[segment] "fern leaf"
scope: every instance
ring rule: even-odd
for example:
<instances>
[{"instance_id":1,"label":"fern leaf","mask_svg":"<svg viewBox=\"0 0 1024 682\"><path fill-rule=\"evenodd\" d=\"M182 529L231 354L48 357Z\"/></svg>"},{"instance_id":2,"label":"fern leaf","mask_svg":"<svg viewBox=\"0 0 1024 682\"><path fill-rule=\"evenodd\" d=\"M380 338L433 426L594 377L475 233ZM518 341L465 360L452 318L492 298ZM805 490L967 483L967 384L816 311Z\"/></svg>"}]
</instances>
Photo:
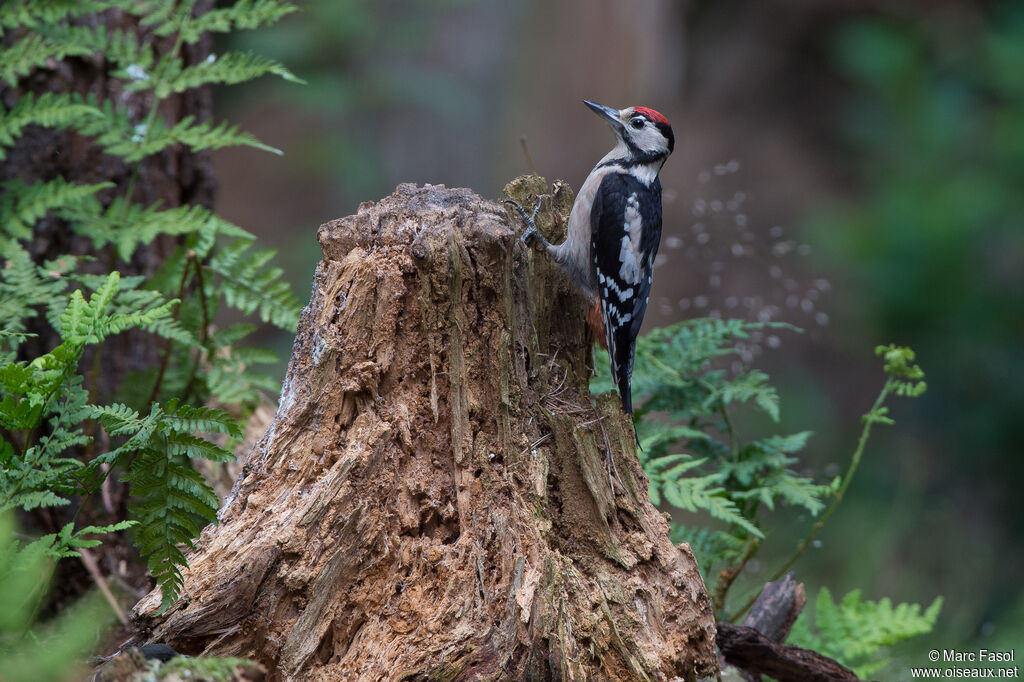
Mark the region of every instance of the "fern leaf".
<instances>
[{"instance_id":1,"label":"fern leaf","mask_svg":"<svg viewBox=\"0 0 1024 682\"><path fill-rule=\"evenodd\" d=\"M212 461L223 462L234 461L234 455L229 451L203 438L186 434L178 434L168 439L168 454L184 456L193 459L207 459Z\"/></svg>"},{"instance_id":2,"label":"fern leaf","mask_svg":"<svg viewBox=\"0 0 1024 682\"><path fill-rule=\"evenodd\" d=\"M22 77L51 60L60 60L67 56L76 55L83 55L89 53L86 49L78 46L62 44L38 34L32 33L0 51L0 80L10 83L16 83Z\"/></svg>"},{"instance_id":3,"label":"fern leaf","mask_svg":"<svg viewBox=\"0 0 1024 682\"><path fill-rule=\"evenodd\" d=\"M63 177L58 177L49 182L38 182L31 185L26 185L19 181L0 183L4 193L0 196L0 228L6 231L12 238L26 240L31 238L33 225L51 211L55 211L59 209L72 210L87 202L95 203L94 194L102 189L113 187L114 183L106 182L89 185L80 185L65 181Z\"/></svg>"},{"instance_id":4,"label":"fern leaf","mask_svg":"<svg viewBox=\"0 0 1024 682\"><path fill-rule=\"evenodd\" d=\"M715 561L729 561L743 553L749 541L747 538L734 535L725 531L703 527L693 527L673 522L670 538L674 545L683 542L688 543L694 554L701 572L705 575L711 572Z\"/></svg>"},{"instance_id":5,"label":"fern leaf","mask_svg":"<svg viewBox=\"0 0 1024 682\"><path fill-rule=\"evenodd\" d=\"M49 490L41 490L24 493L20 493L10 497L0 496L0 513L16 509L22 509L28 511L37 508L42 508L58 506L64 506L70 504L70 500L60 496Z\"/></svg>"},{"instance_id":6,"label":"fern leaf","mask_svg":"<svg viewBox=\"0 0 1024 682\"><path fill-rule=\"evenodd\" d=\"M143 425L143 421L138 412L123 404L115 404L107 406L92 406L90 417L100 422L110 436L119 436L138 431Z\"/></svg>"},{"instance_id":7,"label":"fern leaf","mask_svg":"<svg viewBox=\"0 0 1024 682\"><path fill-rule=\"evenodd\" d=\"M215 253L206 267L210 272L210 277L217 276L222 280L224 294L227 304L247 314L258 311L261 319L285 329L294 329L298 320L299 305L288 284L281 279L282 271L278 268L262 269L263 265L276 253L272 250L249 252L250 242L239 240Z\"/></svg>"},{"instance_id":8,"label":"fern leaf","mask_svg":"<svg viewBox=\"0 0 1024 682\"><path fill-rule=\"evenodd\" d=\"M119 156L132 163L157 153L176 144L182 144L195 151L235 146L249 146L279 155L284 154L280 150L262 143L250 134L239 131L237 127L223 122L218 125L208 121L194 124L194 117L188 115L170 129L158 119L149 130L142 124L132 127L131 132L127 132L122 124L119 135L114 128L105 136L101 136L96 140L104 146L107 153Z\"/></svg>"},{"instance_id":9,"label":"fern leaf","mask_svg":"<svg viewBox=\"0 0 1024 682\"><path fill-rule=\"evenodd\" d=\"M741 374L723 385L720 389L708 397L705 404L710 408L719 405L725 406L735 403L742 403L753 400L776 423L779 419L779 403L778 396L775 390L768 382L768 376L762 372L755 370Z\"/></svg>"},{"instance_id":10,"label":"fern leaf","mask_svg":"<svg viewBox=\"0 0 1024 682\"><path fill-rule=\"evenodd\" d=\"M68 305L61 316L61 336L68 342L78 345L86 345L92 329L93 318L91 309L86 302L80 289L71 294Z\"/></svg>"},{"instance_id":11,"label":"fern leaf","mask_svg":"<svg viewBox=\"0 0 1024 682\"><path fill-rule=\"evenodd\" d=\"M0 161L5 158L4 148L12 146L24 127L31 124L47 127L65 127L82 124L89 120L102 117L100 110L76 97L62 93L45 93L39 96L29 93L20 97L11 109L0 116ZM0 55L0 79L14 82L5 71L4 61L10 58L9 50L5 49Z\"/></svg>"},{"instance_id":12,"label":"fern leaf","mask_svg":"<svg viewBox=\"0 0 1024 682\"><path fill-rule=\"evenodd\" d=\"M253 29L260 26L274 23L283 17L299 10L292 3L275 0L239 0L233 6L211 10L198 17L189 17L187 21L174 21L168 8L157 8L144 20L149 24L157 24L156 34L161 35L170 35L177 32L184 43L191 44L197 42L205 31L226 33L236 29Z\"/></svg>"},{"instance_id":13,"label":"fern leaf","mask_svg":"<svg viewBox=\"0 0 1024 682\"><path fill-rule=\"evenodd\" d=\"M737 526L758 538L764 538L763 532L745 518L734 502L728 498L725 490L714 485L715 480L712 476L683 478L664 482L662 488L666 500L672 505L692 512L707 511L712 517Z\"/></svg>"},{"instance_id":14,"label":"fern leaf","mask_svg":"<svg viewBox=\"0 0 1024 682\"><path fill-rule=\"evenodd\" d=\"M194 233L206 228L211 221L218 220L211 211L199 205L185 205L163 210L158 203L145 208L127 201L124 197L117 197L102 214L91 220L81 220L75 226L76 232L91 238L95 248L99 249L108 244L115 244L120 259L128 261L139 244L148 244L161 235L177 236Z\"/></svg>"},{"instance_id":15,"label":"fern leaf","mask_svg":"<svg viewBox=\"0 0 1024 682\"><path fill-rule=\"evenodd\" d=\"M299 83L305 83L278 62L249 53L232 52L219 56L212 55L204 61L183 69L165 83L169 92L177 93L211 83L224 84L234 84L249 81L267 74L274 74L288 81Z\"/></svg>"},{"instance_id":16,"label":"fern leaf","mask_svg":"<svg viewBox=\"0 0 1024 682\"><path fill-rule=\"evenodd\" d=\"M837 605L828 588L821 588L815 603L812 628L807 610L797 620L788 639L789 643L814 649L852 668L859 677L870 677L889 661L884 656L887 648L909 638L930 632L936 623L943 601L939 596L922 614L921 605L903 603L894 607L887 597L877 602L863 601L859 590L850 591Z\"/></svg>"},{"instance_id":17,"label":"fern leaf","mask_svg":"<svg viewBox=\"0 0 1024 682\"><path fill-rule=\"evenodd\" d=\"M128 474L133 496L137 501L133 507L138 523L136 541L154 576L161 585L165 598L173 601L181 587L181 575L178 566L185 565L185 557L178 547L179 543L192 547L192 539L198 535L204 522L215 520L216 497L200 475L190 468L177 463L163 452L147 449L133 464Z\"/></svg>"},{"instance_id":18,"label":"fern leaf","mask_svg":"<svg viewBox=\"0 0 1024 682\"><path fill-rule=\"evenodd\" d=\"M181 464L160 451L148 450L133 465L128 475L134 497L138 496L138 502L134 508L139 522L136 539L149 568L161 587L164 605L172 604L183 585L179 566L185 565L185 557L177 545L182 544L193 547L192 539L200 533L203 524L216 521L217 497L202 476L189 467Z\"/></svg>"},{"instance_id":19,"label":"fern leaf","mask_svg":"<svg viewBox=\"0 0 1024 682\"><path fill-rule=\"evenodd\" d=\"M69 17L80 16L109 9L112 3L99 1L83 0L50 0L46 2L39 2L35 0L6 0L0 7L0 37L4 30L21 27L32 28L55 24Z\"/></svg>"},{"instance_id":20,"label":"fern leaf","mask_svg":"<svg viewBox=\"0 0 1024 682\"><path fill-rule=\"evenodd\" d=\"M169 404L165 425L167 429L176 433L192 433L196 432L211 433L224 433L236 438L242 438L242 433L235 420L230 414L219 409L204 407L195 407L187 405L174 406L173 410Z\"/></svg>"},{"instance_id":21,"label":"fern leaf","mask_svg":"<svg viewBox=\"0 0 1024 682\"><path fill-rule=\"evenodd\" d=\"M63 276L67 269L75 267L75 259L71 257L45 263L41 269L32 260L28 253L17 241L1 239L5 261L0 271L0 319L4 319L6 331L11 334L18 334L25 331L27 322L37 316L37 307L62 303L67 284ZM10 343L16 346L18 337L8 337Z\"/></svg>"},{"instance_id":22,"label":"fern leaf","mask_svg":"<svg viewBox=\"0 0 1024 682\"><path fill-rule=\"evenodd\" d=\"M101 540L85 537L89 535L104 535L125 530L137 525L137 521L125 520L117 523L103 526L88 526L75 530L73 523L66 524L57 535L56 547L59 548L57 558L77 557L81 554L75 550L94 547L101 545Z\"/></svg>"}]
</instances>

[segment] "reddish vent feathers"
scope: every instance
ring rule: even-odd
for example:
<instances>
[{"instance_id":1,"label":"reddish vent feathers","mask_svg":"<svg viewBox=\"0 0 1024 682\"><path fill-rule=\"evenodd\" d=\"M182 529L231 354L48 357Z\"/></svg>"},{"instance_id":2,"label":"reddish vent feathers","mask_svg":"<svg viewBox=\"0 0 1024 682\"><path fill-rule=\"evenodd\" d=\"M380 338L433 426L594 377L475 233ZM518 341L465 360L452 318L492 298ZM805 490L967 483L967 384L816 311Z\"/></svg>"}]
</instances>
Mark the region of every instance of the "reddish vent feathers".
<instances>
[{"instance_id":1,"label":"reddish vent feathers","mask_svg":"<svg viewBox=\"0 0 1024 682\"><path fill-rule=\"evenodd\" d=\"M593 305L587 310L586 319L593 332L596 339L603 349L608 350L605 324L601 308L600 300L596 300Z\"/></svg>"}]
</instances>

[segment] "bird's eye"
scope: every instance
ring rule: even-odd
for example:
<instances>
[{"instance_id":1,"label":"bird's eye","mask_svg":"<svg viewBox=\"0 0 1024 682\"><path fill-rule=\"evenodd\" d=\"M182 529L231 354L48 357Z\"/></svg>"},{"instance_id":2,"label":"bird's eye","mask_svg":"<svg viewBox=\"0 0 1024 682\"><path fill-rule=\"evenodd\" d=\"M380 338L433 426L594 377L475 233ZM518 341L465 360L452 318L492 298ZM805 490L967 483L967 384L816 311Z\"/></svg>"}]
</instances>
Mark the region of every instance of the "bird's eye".
<instances>
[{"instance_id":1,"label":"bird's eye","mask_svg":"<svg viewBox=\"0 0 1024 682\"><path fill-rule=\"evenodd\" d=\"M641 117L636 117L631 120L631 125L633 128L638 130L644 127L645 123L645 119Z\"/></svg>"}]
</instances>

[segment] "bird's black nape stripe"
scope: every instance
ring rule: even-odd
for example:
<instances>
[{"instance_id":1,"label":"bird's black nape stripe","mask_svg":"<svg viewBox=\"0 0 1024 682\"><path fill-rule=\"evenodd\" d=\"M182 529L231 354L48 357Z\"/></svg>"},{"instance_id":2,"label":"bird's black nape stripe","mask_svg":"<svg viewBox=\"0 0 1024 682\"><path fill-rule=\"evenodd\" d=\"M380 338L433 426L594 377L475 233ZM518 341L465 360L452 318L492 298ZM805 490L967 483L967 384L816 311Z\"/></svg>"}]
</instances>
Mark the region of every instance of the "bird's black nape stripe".
<instances>
[{"instance_id":1,"label":"bird's black nape stripe","mask_svg":"<svg viewBox=\"0 0 1024 682\"><path fill-rule=\"evenodd\" d=\"M667 155L663 154L636 152L636 154L630 157L613 159L603 162L596 167L600 168L602 167L617 166L627 169L632 167L649 165L667 158Z\"/></svg>"},{"instance_id":2,"label":"bird's black nape stripe","mask_svg":"<svg viewBox=\"0 0 1024 682\"><path fill-rule=\"evenodd\" d=\"M655 124L658 129L668 140L668 148L670 154L673 151L674 147L674 135L670 125L664 123L656 122Z\"/></svg>"}]
</instances>

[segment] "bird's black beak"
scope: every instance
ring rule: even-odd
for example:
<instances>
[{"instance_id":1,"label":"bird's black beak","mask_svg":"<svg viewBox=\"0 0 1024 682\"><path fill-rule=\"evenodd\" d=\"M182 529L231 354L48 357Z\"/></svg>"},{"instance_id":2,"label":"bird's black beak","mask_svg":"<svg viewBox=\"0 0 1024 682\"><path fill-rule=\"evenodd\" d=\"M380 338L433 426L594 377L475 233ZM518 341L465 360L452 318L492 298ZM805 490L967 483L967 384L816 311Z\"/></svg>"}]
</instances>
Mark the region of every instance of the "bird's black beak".
<instances>
[{"instance_id":1,"label":"bird's black beak","mask_svg":"<svg viewBox=\"0 0 1024 682\"><path fill-rule=\"evenodd\" d=\"M623 130L623 125L620 119L618 110L613 108L595 103L587 100L582 100L590 109L603 118L605 118L616 132Z\"/></svg>"}]
</instances>

